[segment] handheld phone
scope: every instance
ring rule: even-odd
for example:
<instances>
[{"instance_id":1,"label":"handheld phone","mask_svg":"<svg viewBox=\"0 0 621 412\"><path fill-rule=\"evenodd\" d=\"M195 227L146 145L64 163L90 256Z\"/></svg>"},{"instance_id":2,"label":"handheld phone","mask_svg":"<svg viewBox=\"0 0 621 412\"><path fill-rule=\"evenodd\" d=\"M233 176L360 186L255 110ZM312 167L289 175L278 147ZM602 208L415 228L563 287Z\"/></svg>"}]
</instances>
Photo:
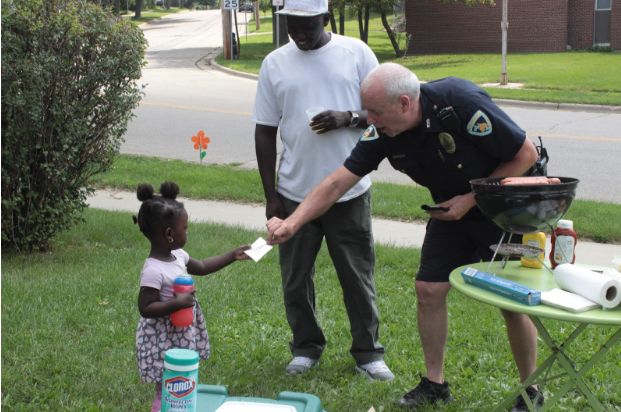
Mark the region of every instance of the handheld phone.
<instances>
[{"instance_id":1,"label":"handheld phone","mask_svg":"<svg viewBox=\"0 0 621 412\"><path fill-rule=\"evenodd\" d=\"M440 206L435 206L423 205L422 204L421 209L428 213L441 212L447 212L451 209L449 208L442 207Z\"/></svg>"}]
</instances>

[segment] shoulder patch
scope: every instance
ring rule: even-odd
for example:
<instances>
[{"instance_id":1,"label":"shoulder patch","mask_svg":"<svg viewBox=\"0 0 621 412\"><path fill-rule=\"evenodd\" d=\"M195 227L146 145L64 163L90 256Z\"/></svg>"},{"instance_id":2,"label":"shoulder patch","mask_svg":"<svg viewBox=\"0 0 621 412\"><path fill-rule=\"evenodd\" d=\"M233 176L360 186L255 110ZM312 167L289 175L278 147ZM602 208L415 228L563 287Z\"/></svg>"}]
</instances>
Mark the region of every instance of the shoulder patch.
<instances>
[{"instance_id":1,"label":"shoulder patch","mask_svg":"<svg viewBox=\"0 0 621 412\"><path fill-rule=\"evenodd\" d=\"M379 135L374 125L370 125L365 131L362 136L361 135L360 141L370 141L375 140L379 138Z\"/></svg>"},{"instance_id":2,"label":"shoulder patch","mask_svg":"<svg viewBox=\"0 0 621 412\"><path fill-rule=\"evenodd\" d=\"M492 133L492 125L489 119L485 113L480 110L478 110L470 120L467 126L468 133L472 135L479 136L484 136L488 135Z\"/></svg>"}]
</instances>

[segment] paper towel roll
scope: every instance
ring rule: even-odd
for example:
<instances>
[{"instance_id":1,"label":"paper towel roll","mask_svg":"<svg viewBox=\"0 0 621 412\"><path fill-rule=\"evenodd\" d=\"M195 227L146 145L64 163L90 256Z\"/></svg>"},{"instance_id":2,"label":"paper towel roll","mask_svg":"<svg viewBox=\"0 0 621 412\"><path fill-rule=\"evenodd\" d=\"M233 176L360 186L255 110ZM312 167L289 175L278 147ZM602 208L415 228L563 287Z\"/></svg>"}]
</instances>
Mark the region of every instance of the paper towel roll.
<instances>
[{"instance_id":1,"label":"paper towel roll","mask_svg":"<svg viewBox=\"0 0 621 412\"><path fill-rule=\"evenodd\" d=\"M612 308L617 306L621 301L621 281L590 270L585 268L578 267L571 264L563 264L556 267L554 271L554 278L557 284L563 289L577 294L604 306L606 308Z\"/></svg>"}]
</instances>

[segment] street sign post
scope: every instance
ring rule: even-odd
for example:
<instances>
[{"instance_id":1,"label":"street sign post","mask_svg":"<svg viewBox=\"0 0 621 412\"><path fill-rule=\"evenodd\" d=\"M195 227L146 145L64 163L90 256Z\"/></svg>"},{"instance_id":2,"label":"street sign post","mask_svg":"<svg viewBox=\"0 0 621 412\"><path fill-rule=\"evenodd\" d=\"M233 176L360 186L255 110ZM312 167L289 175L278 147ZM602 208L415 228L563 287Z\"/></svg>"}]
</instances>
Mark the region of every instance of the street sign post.
<instances>
[{"instance_id":1,"label":"street sign post","mask_svg":"<svg viewBox=\"0 0 621 412\"><path fill-rule=\"evenodd\" d=\"M224 0L224 9L227 10L237 10L239 7L239 1L237 0Z\"/></svg>"}]
</instances>

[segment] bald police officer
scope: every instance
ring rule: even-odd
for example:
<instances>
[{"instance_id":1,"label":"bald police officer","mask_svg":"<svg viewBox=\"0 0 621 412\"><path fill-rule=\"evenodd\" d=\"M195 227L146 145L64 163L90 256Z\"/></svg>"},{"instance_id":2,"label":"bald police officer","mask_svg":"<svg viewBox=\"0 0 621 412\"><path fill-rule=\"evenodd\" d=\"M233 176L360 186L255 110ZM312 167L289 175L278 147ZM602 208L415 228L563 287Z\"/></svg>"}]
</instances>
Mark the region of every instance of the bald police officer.
<instances>
[{"instance_id":1,"label":"bald police officer","mask_svg":"<svg viewBox=\"0 0 621 412\"><path fill-rule=\"evenodd\" d=\"M431 213L422 250L421 265L416 281L418 326L425 357L427 374L416 387L398 400L399 404L414 409L427 403L450 402L453 398L443 372L444 356L448 333L448 316L446 298L450 288L448 280L450 272L459 266L474 263L476 259L491 260L493 254L488 245L498 242L503 232L478 211L469 181L476 178L503 176L520 176L529 171L538 157L537 150L524 131L494 104L487 92L468 81L452 77L421 85L415 75L408 69L395 63L385 63L373 70L362 84L361 97L364 108L368 111L367 122L372 125L366 130L344 165L314 188L291 216L284 220L273 218L267 223L269 244L283 244L305 223L323 214L337 200L362 178L377 168L386 157L393 167L429 189L436 204L448 211ZM501 310L506 322L509 341L522 383L535 371L537 359L537 330L526 315ZM543 402L542 394L537 395L537 388L530 386L526 392L540 406ZM529 410L521 396L512 411Z\"/></svg>"}]
</instances>

